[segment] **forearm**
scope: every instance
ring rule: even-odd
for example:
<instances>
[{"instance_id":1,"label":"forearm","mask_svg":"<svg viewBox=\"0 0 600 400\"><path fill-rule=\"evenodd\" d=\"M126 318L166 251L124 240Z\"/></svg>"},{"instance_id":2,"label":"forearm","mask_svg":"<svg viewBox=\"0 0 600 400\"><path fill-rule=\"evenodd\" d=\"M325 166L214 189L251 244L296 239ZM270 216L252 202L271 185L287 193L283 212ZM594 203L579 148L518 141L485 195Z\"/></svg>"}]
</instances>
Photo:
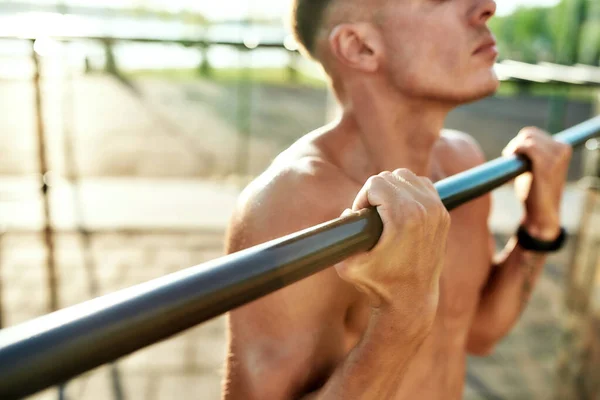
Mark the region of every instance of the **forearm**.
<instances>
[{"instance_id":1,"label":"forearm","mask_svg":"<svg viewBox=\"0 0 600 400\"><path fill-rule=\"evenodd\" d=\"M407 319L393 312L382 312L374 311L367 330L359 343L348 355L343 363L339 364L334 373L318 393L313 394L307 399L376 399L391 398L401 385L404 373L411 360L428 333L428 329L423 328L422 322L418 322L418 326L408 326Z\"/></svg>"},{"instance_id":2,"label":"forearm","mask_svg":"<svg viewBox=\"0 0 600 400\"><path fill-rule=\"evenodd\" d=\"M533 289L542 271L546 258L546 254L523 249L518 243L515 236L509 240L504 250L499 256L492 267L492 273L482 293L470 338L475 347L488 347L508 333L516 322L530 298Z\"/></svg>"},{"instance_id":3,"label":"forearm","mask_svg":"<svg viewBox=\"0 0 600 400\"><path fill-rule=\"evenodd\" d=\"M522 223L524 229L521 233L522 244L518 244L515 238L511 239L506 248L504 257L494 267L488 282L481 295L480 304L473 322L469 340L469 350L478 353L487 353L492 344L506 334L514 324L530 297L532 289L540 274L546 258L544 251L554 251L560 247L564 238L561 231L559 213L561 199L572 149L568 145L554 141L550 135L538 129L529 127L522 130L506 147L502 154L519 154L531 161L531 173L521 175L515 179L516 196L523 201L525 214ZM526 250L523 246L541 251L538 253Z\"/></svg>"},{"instance_id":4,"label":"forearm","mask_svg":"<svg viewBox=\"0 0 600 400\"><path fill-rule=\"evenodd\" d=\"M493 310L499 312L503 309L506 315L504 319L508 322L508 330L516 320L526 305L530 298L534 286L540 276L548 254L523 249L517 242L517 238L513 237L508 242L503 256L499 258L494 266L495 273L484 291L481 304L485 307L489 307Z\"/></svg>"}]
</instances>

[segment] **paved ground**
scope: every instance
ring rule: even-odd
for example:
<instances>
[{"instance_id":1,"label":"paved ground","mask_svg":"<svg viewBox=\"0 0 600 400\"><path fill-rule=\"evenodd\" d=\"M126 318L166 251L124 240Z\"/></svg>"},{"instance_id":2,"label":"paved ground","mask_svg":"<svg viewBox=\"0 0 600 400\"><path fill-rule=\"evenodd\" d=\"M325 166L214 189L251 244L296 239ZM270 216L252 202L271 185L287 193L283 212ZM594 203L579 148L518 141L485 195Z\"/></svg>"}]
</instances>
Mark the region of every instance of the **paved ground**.
<instances>
[{"instance_id":1,"label":"paved ground","mask_svg":"<svg viewBox=\"0 0 600 400\"><path fill-rule=\"evenodd\" d=\"M278 88L261 86L251 88L248 102L240 100L240 88L234 84L218 85L210 81L168 82L150 78L137 80L133 86L105 76L48 78L43 85L43 107L50 168L60 174L66 174L65 155L68 145L72 146L77 170L85 176L129 176L163 178L223 178L233 174L256 175L265 168L278 153L302 135L323 124L326 108L326 92L300 87ZM37 157L32 84L27 81L0 81L0 106L3 112L0 118L0 175L31 174L37 172ZM240 126L247 126L251 134L238 134ZM66 141L73 134L74 140Z\"/></svg>"},{"instance_id":2,"label":"paved ground","mask_svg":"<svg viewBox=\"0 0 600 400\"><path fill-rule=\"evenodd\" d=\"M98 294L104 294L158 277L221 255L222 232L206 231L189 234L98 234L93 237L91 247L93 262L85 264L80 238L73 234L62 234L57 236L57 259L61 307L78 303L91 297L91 287L96 286ZM71 382L66 387L67 399L155 399L192 398L217 399L224 351L223 319L217 319L160 344L153 346L121 360L116 365L103 367ZM45 284L44 254L40 236L32 234L9 234L3 237L0 249L2 258L1 271L4 320L7 325L12 325L45 313L48 290ZM56 398L56 390L51 390L32 398L47 399ZM114 386L121 387L122 396Z\"/></svg>"},{"instance_id":3,"label":"paved ground","mask_svg":"<svg viewBox=\"0 0 600 400\"><path fill-rule=\"evenodd\" d=\"M227 176L235 170L237 141L232 100L235 88L203 83L186 86L144 80L135 91L104 77L94 77L76 81L64 98L58 81L50 81L45 88L46 122L51 164L55 178L51 180L54 224L63 231L57 235L60 306L66 306L181 269L219 256L222 251L223 229L240 187ZM0 224L8 228L0 240L1 307L5 325L13 325L47 312L43 241L34 230L41 225L40 201L37 195L35 149L32 132L32 93L25 82L0 82L0 104L4 111L0 116L0 173ZM72 381L66 387L67 399L218 399L224 352L224 320L218 319ZM523 319L491 357L469 360L467 399L551 399L556 350L560 344L561 282L570 257L569 248L550 258L543 278ZM254 95L262 126L273 130L252 139L253 156L248 163L250 172L262 169L279 149L297 133L282 134L274 142L272 136L289 126L290 132L304 132L322 121L323 99L297 88L286 91L260 90ZM490 221L500 243L518 224L520 209L507 187L494 193L494 212ZM76 191L72 185L56 176L65 174L64 137L69 131L77 133L75 148L77 167L85 178ZM563 203L565 224L574 229L578 221L582 193L571 184ZM78 222L95 231L86 250L81 237L70 231ZM37 399L57 398L55 389L33 397ZM290 110L298 111L290 119L271 124ZM78 216L74 204L83 204Z\"/></svg>"}]
</instances>

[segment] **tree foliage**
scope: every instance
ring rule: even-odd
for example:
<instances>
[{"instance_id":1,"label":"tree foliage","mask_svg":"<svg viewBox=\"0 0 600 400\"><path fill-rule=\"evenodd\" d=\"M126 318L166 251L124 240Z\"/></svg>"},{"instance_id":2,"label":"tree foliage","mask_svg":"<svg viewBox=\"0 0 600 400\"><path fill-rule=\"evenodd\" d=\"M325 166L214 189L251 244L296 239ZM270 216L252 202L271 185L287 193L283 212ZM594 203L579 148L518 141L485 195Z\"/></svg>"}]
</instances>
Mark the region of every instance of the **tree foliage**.
<instances>
[{"instance_id":1,"label":"tree foliage","mask_svg":"<svg viewBox=\"0 0 600 400\"><path fill-rule=\"evenodd\" d=\"M511 14L503 17L495 17L489 23L497 39L501 57L507 59L512 59L532 63L543 61L571 64L578 62L594 65L598 65L600 60L600 0L563 0L554 7L520 7Z\"/></svg>"}]
</instances>

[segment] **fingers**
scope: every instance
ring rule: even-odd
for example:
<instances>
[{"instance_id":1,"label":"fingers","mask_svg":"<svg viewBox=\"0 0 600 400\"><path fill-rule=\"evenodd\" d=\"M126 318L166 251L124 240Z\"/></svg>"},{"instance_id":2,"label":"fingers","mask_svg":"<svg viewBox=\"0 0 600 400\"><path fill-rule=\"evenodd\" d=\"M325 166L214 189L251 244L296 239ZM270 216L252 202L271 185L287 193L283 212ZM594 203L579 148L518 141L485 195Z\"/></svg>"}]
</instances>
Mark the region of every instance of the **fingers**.
<instances>
[{"instance_id":1,"label":"fingers","mask_svg":"<svg viewBox=\"0 0 600 400\"><path fill-rule=\"evenodd\" d=\"M503 152L503 155L516 154L522 154L529 158L537 172L550 174L554 172L555 167L559 167L569 163L572 154L572 150L571 146L556 141L547 133L537 128L529 127L521 130L517 136L507 145Z\"/></svg>"},{"instance_id":2,"label":"fingers","mask_svg":"<svg viewBox=\"0 0 600 400\"><path fill-rule=\"evenodd\" d=\"M421 194L428 196L433 194L437 196L437 191L433 183L429 178L425 177L420 177L416 175L411 171L407 169L397 169L390 175L398 181L402 183L408 183L415 190L415 194L418 196Z\"/></svg>"},{"instance_id":3,"label":"fingers","mask_svg":"<svg viewBox=\"0 0 600 400\"><path fill-rule=\"evenodd\" d=\"M445 245L450 223L450 217L430 179L417 176L407 169L399 169L392 172L386 171L370 178L359 192L352 207L354 211L369 207L376 207L383 223L383 232L377 244L367 252L352 256L336 266L339 276L367 294L373 306L378 307L382 304L394 305L392 309L407 306L404 296L410 291L415 293L415 303L424 299L437 297L437 285L445 252ZM427 306L430 311L435 312L435 308Z\"/></svg>"},{"instance_id":4,"label":"fingers","mask_svg":"<svg viewBox=\"0 0 600 400\"><path fill-rule=\"evenodd\" d=\"M385 171L369 179L357 195L352 206L353 211L375 206L384 223L384 230L388 229L397 224L413 224L417 226L425 224L427 219L433 219L445 223L449 221L449 215L440 198L438 193L430 179L416 176L413 172L406 169L398 169L392 172Z\"/></svg>"},{"instance_id":5,"label":"fingers","mask_svg":"<svg viewBox=\"0 0 600 400\"><path fill-rule=\"evenodd\" d=\"M531 229L541 232L555 232L558 226L560 202L572 153L571 147L565 144L556 141L547 133L537 128L523 128L516 137L508 144L503 153L504 155L513 154L520 154L525 156L532 162L532 174L517 177L515 186L518 198L524 202L526 213L524 221Z\"/></svg>"},{"instance_id":6,"label":"fingers","mask_svg":"<svg viewBox=\"0 0 600 400\"><path fill-rule=\"evenodd\" d=\"M411 171L407 169L398 169L392 172L385 171L368 179L367 182L359 192L352 206L352 210L356 211L368 207L377 207L385 205L389 201L391 196L397 195L397 191L401 190L412 199L417 201L432 195L437 195L437 192L431 180L425 177L418 177Z\"/></svg>"},{"instance_id":7,"label":"fingers","mask_svg":"<svg viewBox=\"0 0 600 400\"><path fill-rule=\"evenodd\" d=\"M353 203L352 208L353 211L357 211L364 208L383 206L386 202L386 198L389 198L393 193L394 188L390 181L388 176L389 172L383 172L378 175L370 177L357 195Z\"/></svg>"}]
</instances>

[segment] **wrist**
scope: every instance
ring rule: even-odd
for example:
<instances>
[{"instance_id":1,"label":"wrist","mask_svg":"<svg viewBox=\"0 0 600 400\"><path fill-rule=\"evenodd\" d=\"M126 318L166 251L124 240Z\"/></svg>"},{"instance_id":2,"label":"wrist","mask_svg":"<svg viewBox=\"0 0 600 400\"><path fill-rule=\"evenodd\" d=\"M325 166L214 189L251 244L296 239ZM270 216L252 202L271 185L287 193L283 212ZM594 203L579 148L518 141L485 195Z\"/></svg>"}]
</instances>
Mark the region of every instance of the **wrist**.
<instances>
[{"instance_id":1,"label":"wrist","mask_svg":"<svg viewBox=\"0 0 600 400\"><path fill-rule=\"evenodd\" d=\"M532 251L545 253L548 252L554 252L560 250L564 244L567 237L566 229L560 228L558 235L554 238L550 240L545 240L532 236L522 224L517 231L517 241L519 246L523 249Z\"/></svg>"},{"instance_id":2,"label":"wrist","mask_svg":"<svg viewBox=\"0 0 600 400\"><path fill-rule=\"evenodd\" d=\"M392 331L399 329L408 337L416 340L423 339L429 335L432 328L437 312L437 308L439 295L425 295L417 301L411 302L409 307L405 301L401 303L383 303L379 308L371 308L371 322L377 325L379 330L384 329L383 326L388 325L392 327ZM398 331L394 335L394 340L398 340Z\"/></svg>"},{"instance_id":3,"label":"wrist","mask_svg":"<svg viewBox=\"0 0 600 400\"><path fill-rule=\"evenodd\" d=\"M560 235L561 231L561 227L558 218L550 219L544 221L540 221L532 220L526 218L522 221L521 225L527 232L531 236L539 240L546 241L553 241Z\"/></svg>"}]
</instances>

